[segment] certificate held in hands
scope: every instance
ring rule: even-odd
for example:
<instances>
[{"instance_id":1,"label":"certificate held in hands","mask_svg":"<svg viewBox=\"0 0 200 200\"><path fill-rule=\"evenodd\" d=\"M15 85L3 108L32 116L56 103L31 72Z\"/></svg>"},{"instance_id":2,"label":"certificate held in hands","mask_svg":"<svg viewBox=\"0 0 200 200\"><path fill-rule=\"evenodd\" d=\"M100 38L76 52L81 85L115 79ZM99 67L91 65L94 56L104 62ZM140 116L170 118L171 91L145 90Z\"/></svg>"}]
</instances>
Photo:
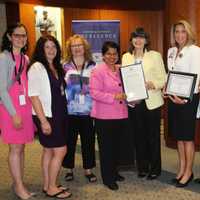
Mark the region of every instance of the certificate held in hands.
<instances>
[{"instance_id":1,"label":"certificate held in hands","mask_svg":"<svg viewBox=\"0 0 200 200\"><path fill-rule=\"evenodd\" d=\"M169 71L167 81L166 89L165 93L168 95L175 95L184 99L192 100L195 87L197 78L197 74L189 73L174 71Z\"/></svg>"},{"instance_id":2,"label":"certificate held in hands","mask_svg":"<svg viewBox=\"0 0 200 200\"><path fill-rule=\"evenodd\" d=\"M136 63L138 64L134 64L120 67L120 71L122 80L124 91L127 97L127 102L130 102L142 100L148 98L148 95L145 84L145 80L142 65L142 63Z\"/></svg>"}]
</instances>

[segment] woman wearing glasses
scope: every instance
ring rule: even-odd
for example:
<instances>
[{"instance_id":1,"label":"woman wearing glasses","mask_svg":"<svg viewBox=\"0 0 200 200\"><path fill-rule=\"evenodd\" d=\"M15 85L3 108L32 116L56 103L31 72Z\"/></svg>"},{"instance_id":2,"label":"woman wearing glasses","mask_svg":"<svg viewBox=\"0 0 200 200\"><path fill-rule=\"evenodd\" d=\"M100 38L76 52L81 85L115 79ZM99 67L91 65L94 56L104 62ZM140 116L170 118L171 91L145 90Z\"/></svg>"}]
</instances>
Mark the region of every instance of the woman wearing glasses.
<instances>
[{"instance_id":1,"label":"woman wearing glasses","mask_svg":"<svg viewBox=\"0 0 200 200\"><path fill-rule=\"evenodd\" d=\"M65 181L70 181L74 179L74 175L73 172L76 146L78 134L80 134L83 163L84 173L89 182L95 182L97 179L95 175L93 174L91 169L95 167L95 134L94 130L93 121L90 115L92 101L89 90L89 83L90 73L95 64L92 60L92 58L89 45L85 38L79 35L74 35L67 40L67 53L66 62L64 65L64 69L66 73L65 77L66 85L66 91L68 103L67 104L69 116L69 131L68 135L66 139L67 143L68 151L63 162L63 167L67 168L68 170L65 177Z\"/></svg>"},{"instance_id":2,"label":"woman wearing glasses","mask_svg":"<svg viewBox=\"0 0 200 200\"><path fill-rule=\"evenodd\" d=\"M24 156L25 144L33 141L34 137L33 122L32 124L31 104L27 95L27 83L26 68L28 63L28 59L25 53L27 49L27 31L24 25L20 24L16 24L9 27L3 36L1 48L2 52L0 55L0 111L1 133L2 138L3 142L9 145L9 149L8 162L11 175L13 182L13 188L17 196L22 199L28 199L32 197L33 193L29 192L25 186L23 181L24 169Z\"/></svg>"}]
</instances>

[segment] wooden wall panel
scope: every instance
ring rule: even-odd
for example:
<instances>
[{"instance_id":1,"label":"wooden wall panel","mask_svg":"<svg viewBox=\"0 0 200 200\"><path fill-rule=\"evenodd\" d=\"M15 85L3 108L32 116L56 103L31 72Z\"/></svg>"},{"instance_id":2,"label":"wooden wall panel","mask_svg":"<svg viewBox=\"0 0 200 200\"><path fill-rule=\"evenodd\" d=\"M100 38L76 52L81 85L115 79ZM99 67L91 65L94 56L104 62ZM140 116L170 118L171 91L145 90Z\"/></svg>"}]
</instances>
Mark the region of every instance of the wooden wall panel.
<instances>
[{"instance_id":1,"label":"wooden wall panel","mask_svg":"<svg viewBox=\"0 0 200 200\"><path fill-rule=\"evenodd\" d=\"M36 5L31 4L27 4L21 3L20 6L20 22L24 24L27 28L28 29L28 33L29 47L27 55L28 53L29 57L32 53L34 49L36 37L35 39L36 32L35 34L35 21L34 6Z\"/></svg>"},{"instance_id":2,"label":"wooden wall panel","mask_svg":"<svg viewBox=\"0 0 200 200\"><path fill-rule=\"evenodd\" d=\"M72 20L92 20L99 19L99 10L95 9L86 9L70 8L64 8L64 13L65 29L65 39L67 40L68 37L72 35L72 30L71 23L72 25Z\"/></svg>"},{"instance_id":3,"label":"wooden wall panel","mask_svg":"<svg viewBox=\"0 0 200 200\"><path fill-rule=\"evenodd\" d=\"M192 26L197 36L197 45L200 45L200 0L168 0L166 2L164 14L166 16L164 22L164 48L165 56L170 45L170 31L171 25L179 20L185 20L189 22ZM165 106L164 125L164 130L166 142L166 145L170 147L174 147L176 146L176 142L168 131L167 109L167 106ZM196 120L196 128L195 141L196 149L200 150L200 120Z\"/></svg>"},{"instance_id":4,"label":"wooden wall panel","mask_svg":"<svg viewBox=\"0 0 200 200\"><path fill-rule=\"evenodd\" d=\"M64 39L63 39L64 41L63 46L65 46L66 41L69 36L71 36L72 29L71 28L71 22L73 18L73 9L69 8L64 8ZM65 50L63 53L63 54L65 58Z\"/></svg>"},{"instance_id":5,"label":"wooden wall panel","mask_svg":"<svg viewBox=\"0 0 200 200\"><path fill-rule=\"evenodd\" d=\"M150 33L151 37L152 48L162 53L163 51L163 16L162 11L123 11L119 10L85 9L81 9L65 8L65 26L67 30L65 35L67 39L71 33L71 20L81 19L106 20L120 20L120 36L121 52L123 52L127 51L129 45L129 41L130 33L138 26L144 26L145 29ZM71 13L69 14L66 13Z\"/></svg>"},{"instance_id":6,"label":"wooden wall panel","mask_svg":"<svg viewBox=\"0 0 200 200\"><path fill-rule=\"evenodd\" d=\"M72 34L72 28L71 23L72 25L72 20L94 20L99 19L99 10L95 9L88 9L70 8L64 8L64 21L65 27L64 42L65 40L64 45L66 41ZM65 57L65 50L63 54Z\"/></svg>"},{"instance_id":7,"label":"wooden wall panel","mask_svg":"<svg viewBox=\"0 0 200 200\"><path fill-rule=\"evenodd\" d=\"M100 10L100 20L120 20L120 41L121 53L127 51L128 46L129 34L127 30L128 30L128 22L127 24L128 18L128 11L112 10Z\"/></svg>"},{"instance_id":8,"label":"wooden wall panel","mask_svg":"<svg viewBox=\"0 0 200 200\"><path fill-rule=\"evenodd\" d=\"M61 37L62 43L61 47L63 51L62 50L62 55L65 56L64 53L65 53L64 49L65 51L65 26L64 13L64 9L61 9L61 31L62 39Z\"/></svg>"},{"instance_id":9,"label":"wooden wall panel","mask_svg":"<svg viewBox=\"0 0 200 200\"><path fill-rule=\"evenodd\" d=\"M65 7L63 10L64 15L63 20L64 28L63 33L64 31L63 45L64 47L65 42L70 35L71 37L72 33L71 24L72 20L88 20L86 19L93 20L120 20L120 36L121 52L127 51L129 45L129 41L130 33L138 26L143 26L150 34L151 38L152 48L162 53L163 51L163 16L162 11L137 11L119 10L87 9L73 8L69 8ZM30 44L30 49L29 54L33 53L32 52L35 41L34 17L33 7L36 5L30 4L20 3L20 18L23 23L27 26L30 33L29 36Z\"/></svg>"},{"instance_id":10,"label":"wooden wall panel","mask_svg":"<svg viewBox=\"0 0 200 200\"><path fill-rule=\"evenodd\" d=\"M73 8L73 17L74 19L78 19L82 20L81 19L85 20L89 19L87 20L98 19L99 17L99 11L101 10L97 9L85 9Z\"/></svg>"},{"instance_id":11,"label":"wooden wall panel","mask_svg":"<svg viewBox=\"0 0 200 200\"><path fill-rule=\"evenodd\" d=\"M150 35L151 48L160 52L161 53L163 53L163 18L162 11L133 11L129 11L129 15L128 22L129 27L128 29L129 35L136 27L140 26L144 27L144 28Z\"/></svg>"},{"instance_id":12,"label":"wooden wall panel","mask_svg":"<svg viewBox=\"0 0 200 200\"><path fill-rule=\"evenodd\" d=\"M14 24L20 21L19 18L20 20L19 11L19 4L15 2L10 2L6 3L6 12L7 26L13 25Z\"/></svg>"},{"instance_id":13,"label":"wooden wall panel","mask_svg":"<svg viewBox=\"0 0 200 200\"><path fill-rule=\"evenodd\" d=\"M120 36L121 42L120 40L121 46L121 52L127 51L129 44L130 34L136 27L140 26L144 27L151 37L152 49L159 50L162 54L163 48L163 25L162 12L160 11L118 11L104 10L100 10L100 19L106 20L107 19L119 19L120 21Z\"/></svg>"},{"instance_id":14,"label":"wooden wall panel","mask_svg":"<svg viewBox=\"0 0 200 200\"><path fill-rule=\"evenodd\" d=\"M195 32L197 33L197 43L200 44L200 1L198 0L169 0L167 1L166 2L164 14L168 17L165 17L164 30L165 38L164 42L165 48L169 49L168 48L170 45L170 29L171 25L179 20L186 20L191 23Z\"/></svg>"},{"instance_id":15,"label":"wooden wall panel","mask_svg":"<svg viewBox=\"0 0 200 200\"><path fill-rule=\"evenodd\" d=\"M52 6L79 8L87 8L104 9L123 10L154 10L152 11L160 10L164 9L164 4L166 0L149 0L151 1L143 0L126 0L126 3L122 0L86 0L82 1L78 0L12 0L16 2L17 2L33 4L38 4Z\"/></svg>"}]
</instances>

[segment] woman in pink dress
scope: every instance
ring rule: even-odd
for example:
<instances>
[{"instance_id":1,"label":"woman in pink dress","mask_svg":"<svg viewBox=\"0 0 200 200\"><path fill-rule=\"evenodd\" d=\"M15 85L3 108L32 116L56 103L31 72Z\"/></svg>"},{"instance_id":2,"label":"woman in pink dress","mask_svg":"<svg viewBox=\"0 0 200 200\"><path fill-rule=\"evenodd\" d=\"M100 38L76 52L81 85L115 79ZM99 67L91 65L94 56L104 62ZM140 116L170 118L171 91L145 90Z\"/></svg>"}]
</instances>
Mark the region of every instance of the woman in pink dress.
<instances>
[{"instance_id":1,"label":"woman in pink dress","mask_svg":"<svg viewBox=\"0 0 200 200\"><path fill-rule=\"evenodd\" d=\"M24 54L27 47L27 31L23 24L16 24L8 28L3 37L2 42L0 58L0 111L1 133L2 141L9 145L9 149L8 162L11 176L13 180L13 187L16 194L20 199L30 199L33 195L33 193L29 192L25 186L23 181L24 169L24 154L25 144L33 141L34 136L34 132L32 119L31 104L28 98L27 93L27 86L26 67L28 63L28 58Z\"/></svg>"}]
</instances>

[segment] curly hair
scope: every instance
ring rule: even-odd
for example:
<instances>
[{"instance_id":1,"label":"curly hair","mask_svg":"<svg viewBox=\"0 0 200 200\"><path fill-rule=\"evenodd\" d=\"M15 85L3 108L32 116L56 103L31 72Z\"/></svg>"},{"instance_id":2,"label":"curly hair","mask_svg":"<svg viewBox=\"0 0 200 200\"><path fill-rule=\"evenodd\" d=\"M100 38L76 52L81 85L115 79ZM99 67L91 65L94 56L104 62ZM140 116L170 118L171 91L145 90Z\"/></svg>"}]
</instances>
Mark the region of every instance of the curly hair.
<instances>
[{"instance_id":1,"label":"curly hair","mask_svg":"<svg viewBox=\"0 0 200 200\"><path fill-rule=\"evenodd\" d=\"M40 37L37 42L32 56L31 59L30 63L27 70L28 71L33 63L38 62L42 63L46 69L47 70L49 71L50 70L48 61L46 57L44 47L46 42L48 41L52 41L56 46L57 52L55 57L53 61L54 66L58 74L62 76L64 73L61 62L61 48L57 39L54 37L50 35L46 35L48 36Z\"/></svg>"},{"instance_id":2,"label":"curly hair","mask_svg":"<svg viewBox=\"0 0 200 200\"><path fill-rule=\"evenodd\" d=\"M2 38L1 50L3 51L6 50L10 52L12 51L12 42L9 40L8 35L11 36L14 32L16 28L18 28L23 27L25 30L27 35L27 28L25 27L26 26L20 23L15 23L17 24L14 24L8 27ZM28 39L26 43L26 44L21 50L22 53L25 53L27 51L28 47Z\"/></svg>"},{"instance_id":3,"label":"curly hair","mask_svg":"<svg viewBox=\"0 0 200 200\"><path fill-rule=\"evenodd\" d=\"M66 41L66 56L65 61L68 63L73 60L73 56L71 50L71 43L76 40L78 39L81 40L82 44L83 42L84 50L84 56L86 61L90 61L92 60L92 56L89 43L88 42L83 36L76 34L72 36Z\"/></svg>"}]
</instances>

